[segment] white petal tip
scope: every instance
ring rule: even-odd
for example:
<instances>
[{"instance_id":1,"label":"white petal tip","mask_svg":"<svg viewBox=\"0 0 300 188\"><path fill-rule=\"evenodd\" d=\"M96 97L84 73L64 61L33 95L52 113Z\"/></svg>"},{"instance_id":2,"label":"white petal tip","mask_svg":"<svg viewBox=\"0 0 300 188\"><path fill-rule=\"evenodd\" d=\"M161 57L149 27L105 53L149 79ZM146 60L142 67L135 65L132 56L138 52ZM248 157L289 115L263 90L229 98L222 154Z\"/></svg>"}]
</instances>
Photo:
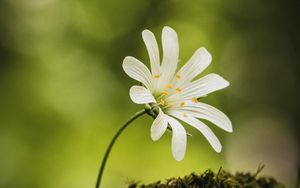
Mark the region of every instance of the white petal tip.
<instances>
[{"instance_id":1,"label":"white petal tip","mask_svg":"<svg viewBox=\"0 0 300 188\"><path fill-rule=\"evenodd\" d=\"M154 141L158 141L160 137L159 137L155 135L151 134L151 139Z\"/></svg>"},{"instance_id":2,"label":"white petal tip","mask_svg":"<svg viewBox=\"0 0 300 188\"><path fill-rule=\"evenodd\" d=\"M224 88L229 86L230 85L229 81L225 80L224 78L220 76L220 82L222 82L222 83L224 87Z\"/></svg>"},{"instance_id":3,"label":"white petal tip","mask_svg":"<svg viewBox=\"0 0 300 188\"><path fill-rule=\"evenodd\" d=\"M129 91L129 94L132 101L137 104L144 104L148 103L155 102L155 100L151 93L147 88L140 86L132 86Z\"/></svg>"},{"instance_id":4,"label":"white petal tip","mask_svg":"<svg viewBox=\"0 0 300 188\"><path fill-rule=\"evenodd\" d=\"M215 84L219 85L220 89L222 89L228 87L230 85L229 81L226 80L221 76L220 75L213 73L208 74L213 78L216 80L214 80Z\"/></svg>"},{"instance_id":5,"label":"white petal tip","mask_svg":"<svg viewBox=\"0 0 300 188\"><path fill-rule=\"evenodd\" d=\"M163 31L163 33L168 33L177 35L176 31L170 27L168 26L164 26Z\"/></svg>"},{"instance_id":6,"label":"white petal tip","mask_svg":"<svg viewBox=\"0 0 300 188\"><path fill-rule=\"evenodd\" d=\"M175 160L179 162L183 160L183 158L181 159L176 159L175 157Z\"/></svg>"},{"instance_id":7,"label":"white petal tip","mask_svg":"<svg viewBox=\"0 0 300 188\"><path fill-rule=\"evenodd\" d=\"M233 129L231 125L230 127L226 128L228 129L223 129L226 131L230 133L234 132L233 131Z\"/></svg>"},{"instance_id":8,"label":"white petal tip","mask_svg":"<svg viewBox=\"0 0 300 188\"><path fill-rule=\"evenodd\" d=\"M222 150L222 146L219 140L218 139L213 142L210 142L211 145L215 151L215 152L220 153Z\"/></svg>"},{"instance_id":9,"label":"white petal tip","mask_svg":"<svg viewBox=\"0 0 300 188\"><path fill-rule=\"evenodd\" d=\"M132 61L133 57L129 56L126 56L123 61L122 66L125 71L127 67L130 66L130 65Z\"/></svg>"},{"instance_id":10,"label":"white petal tip","mask_svg":"<svg viewBox=\"0 0 300 188\"><path fill-rule=\"evenodd\" d=\"M140 104L140 102L136 99L135 94L135 90L134 86L132 87L131 87L129 91L129 95L132 101L137 104Z\"/></svg>"},{"instance_id":11,"label":"white petal tip","mask_svg":"<svg viewBox=\"0 0 300 188\"><path fill-rule=\"evenodd\" d=\"M164 25L163 30L170 30L174 31L174 29L173 29L169 26L165 26Z\"/></svg>"},{"instance_id":12,"label":"white petal tip","mask_svg":"<svg viewBox=\"0 0 300 188\"><path fill-rule=\"evenodd\" d=\"M173 147L172 149L172 153L175 160L180 161L184 159L186 151L185 149L185 145L184 148L179 148L181 149ZM183 146L178 146L181 147Z\"/></svg>"},{"instance_id":13,"label":"white petal tip","mask_svg":"<svg viewBox=\"0 0 300 188\"><path fill-rule=\"evenodd\" d=\"M226 84L225 83L226 87L230 86L230 82L224 79L224 80Z\"/></svg>"},{"instance_id":14,"label":"white petal tip","mask_svg":"<svg viewBox=\"0 0 300 188\"><path fill-rule=\"evenodd\" d=\"M123 61L123 63L127 61L132 58L134 57L131 56L126 56Z\"/></svg>"},{"instance_id":15,"label":"white petal tip","mask_svg":"<svg viewBox=\"0 0 300 188\"><path fill-rule=\"evenodd\" d=\"M154 35L153 34L150 30L146 29L142 31L142 36L145 37L150 34L150 35Z\"/></svg>"},{"instance_id":16,"label":"white petal tip","mask_svg":"<svg viewBox=\"0 0 300 188\"><path fill-rule=\"evenodd\" d=\"M146 29L141 32L143 33L152 32L150 30Z\"/></svg>"},{"instance_id":17,"label":"white petal tip","mask_svg":"<svg viewBox=\"0 0 300 188\"><path fill-rule=\"evenodd\" d=\"M163 111L159 110L159 114L158 115L153 122L151 127L150 132L151 133L150 135L152 140L155 141L159 140L162 137L166 130L168 125L167 121L164 117Z\"/></svg>"},{"instance_id":18,"label":"white petal tip","mask_svg":"<svg viewBox=\"0 0 300 188\"><path fill-rule=\"evenodd\" d=\"M218 147L214 148L215 152L220 153L222 150L222 146L221 145Z\"/></svg>"},{"instance_id":19,"label":"white petal tip","mask_svg":"<svg viewBox=\"0 0 300 188\"><path fill-rule=\"evenodd\" d=\"M174 155L173 154L174 159L179 162L180 160L181 162L184 158L184 155L176 155L178 156Z\"/></svg>"},{"instance_id":20,"label":"white petal tip","mask_svg":"<svg viewBox=\"0 0 300 188\"><path fill-rule=\"evenodd\" d=\"M205 47L202 47L198 49L197 52L198 53L202 56L205 61L205 62L209 62L209 64L212 60L212 56Z\"/></svg>"},{"instance_id":21,"label":"white petal tip","mask_svg":"<svg viewBox=\"0 0 300 188\"><path fill-rule=\"evenodd\" d=\"M229 118L224 114L224 118L223 116L224 120L224 126L222 127L221 128L227 132L232 133L233 131L232 123L231 122Z\"/></svg>"}]
</instances>

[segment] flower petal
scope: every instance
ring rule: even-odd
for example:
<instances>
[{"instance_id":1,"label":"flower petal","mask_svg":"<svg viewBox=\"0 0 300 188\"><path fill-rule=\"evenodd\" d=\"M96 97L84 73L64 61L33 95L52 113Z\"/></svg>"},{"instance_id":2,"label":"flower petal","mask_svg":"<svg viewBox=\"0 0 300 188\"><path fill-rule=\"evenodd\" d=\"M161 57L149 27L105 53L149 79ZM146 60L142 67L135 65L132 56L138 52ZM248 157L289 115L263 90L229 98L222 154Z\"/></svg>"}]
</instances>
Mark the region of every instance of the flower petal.
<instances>
[{"instance_id":1,"label":"flower petal","mask_svg":"<svg viewBox=\"0 0 300 188\"><path fill-rule=\"evenodd\" d=\"M167 119L165 118L164 113L160 110L160 111L158 115L154 121L153 122L151 128L151 137L153 141L155 141L159 140L166 130L168 125Z\"/></svg>"},{"instance_id":2,"label":"flower petal","mask_svg":"<svg viewBox=\"0 0 300 188\"><path fill-rule=\"evenodd\" d=\"M141 62L135 58L130 56L127 56L123 61L123 65L122 63L123 68L127 75L136 80L144 84L148 89L152 91L153 87L152 86L153 80L150 72L148 68Z\"/></svg>"},{"instance_id":3,"label":"flower petal","mask_svg":"<svg viewBox=\"0 0 300 188\"><path fill-rule=\"evenodd\" d=\"M138 104L154 103L156 102L153 96L150 91L146 88L141 86L132 86L129 92L131 100L135 103Z\"/></svg>"},{"instance_id":4,"label":"flower petal","mask_svg":"<svg viewBox=\"0 0 300 188\"><path fill-rule=\"evenodd\" d=\"M142 36L148 52L150 60L151 68L152 75L160 75L160 61L159 50L157 42L154 35L151 31L147 30L145 30L142 32Z\"/></svg>"},{"instance_id":5,"label":"flower petal","mask_svg":"<svg viewBox=\"0 0 300 188\"><path fill-rule=\"evenodd\" d=\"M212 58L212 57L208 51L203 47L202 47L198 49L184 66L178 71L177 75L174 79L175 82L177 87L179 87L182 85L184 85L189 82L193 79L204 70L206 69L211 62Z\"/></svg>"},{"instance_id":6,"label":"flower petal","mask_svg":"<svg viewBox=\"0 0 300 188\"><path fill-rule=\"evenodd\" d=\"M207 104L199 102L196 103L192 102L186 101L184 106L176 107L173 108L175 109L179 109L180 107L180 110L193 116L197 118L204 119L205 119L213 123L222 129L228 132L232 132L233 131L232 126L232 124L229 118L222 112L216 108Z\"/></svg>"},{"instance_id":7,"label":"flower petal","mask_svg":"<svg viewBox=\"0 0 300 188\"><path fill-rule=\"evenodd\" d=\"M173 95L183 100L184 99L189 99L202 97L208 94L213 92L224 88L228 86L229 86L229 82L225 80L225 79L218 75L213 73L211 73L193 82L185 88L182 89L182 92Z\"/></svg>"},{"instance_id":8,"label":"flower petal","mask_svg":"<svg viewBox=\"0 0 300 188\"><path fill-rule=\"evenodd\" d=\"M162 35L163 58L161 70L162 72L162 80L163 80L161 84L165 85L166 84L170 83L173 78L176 71L177 66L178 62L179 52L178 40L177 33L171 28L167 26L163 28Z\"/></svg>"},{"instance_id":9,"label":"flower petal","mask_svg":"<svg viewBox=\"0 0 300 188\"><path fill-rule=\"evenodd\" d=\"M181 110L173 110L169 112L169 114L183 121L192 126L201 132L208 141L213 148L216 152L221 152L222 146L219 140L209 127L207 125L195 118L190 115L180 111Z\"/></svg>"},{"instance_id":10,"label":"flower petal","mask_svg":"<svg viewBox=\"0 0 300 188\"><path fill-rule=\"evenodd\" d=\"M184 158L186 150L186 143L187 141L186 132L183 126L175 119L167 115L165 115L166 118L168 122L172 129L172 152L173 156L177 161L181 161Z\"/></svg>"}]
</instances>

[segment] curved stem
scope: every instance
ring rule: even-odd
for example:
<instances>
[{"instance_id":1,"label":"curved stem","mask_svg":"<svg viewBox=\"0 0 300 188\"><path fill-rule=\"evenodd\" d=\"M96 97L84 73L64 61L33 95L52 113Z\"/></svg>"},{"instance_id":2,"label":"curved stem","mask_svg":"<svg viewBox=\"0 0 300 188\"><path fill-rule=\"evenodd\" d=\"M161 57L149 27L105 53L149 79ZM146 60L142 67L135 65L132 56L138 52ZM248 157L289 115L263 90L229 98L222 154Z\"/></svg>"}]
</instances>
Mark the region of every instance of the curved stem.
<instances>
[{"instance_id":1,"label":"curved stem","mask_svg":"<svg viewBox=\"0 0 300 188\"><path fill-rule=\"evenodd\" d=\"M111 141L107 149L106 150L104 157L103 157L99 172L96 184L96 188L99 188L100 186L101 181L105 166L107 160L109 156L111 150L113 146L117 139L120 135L125 129L129 124L139 117L147 113L144 109L140 111L139 111L133 115L133 116L128 119L126 123L122 126L114 136Z\"/></svg>"}]
</instances>

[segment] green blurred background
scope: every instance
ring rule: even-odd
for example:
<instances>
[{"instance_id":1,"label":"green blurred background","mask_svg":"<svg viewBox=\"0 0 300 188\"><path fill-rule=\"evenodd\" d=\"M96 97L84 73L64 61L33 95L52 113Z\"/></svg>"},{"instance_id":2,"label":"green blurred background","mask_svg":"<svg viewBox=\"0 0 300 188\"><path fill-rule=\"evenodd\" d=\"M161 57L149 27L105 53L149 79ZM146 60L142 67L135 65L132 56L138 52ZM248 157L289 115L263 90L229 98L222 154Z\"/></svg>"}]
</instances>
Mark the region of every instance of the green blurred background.
<instances>
[{"instance_id":1,"label":"green blurred background","mask_svg":"<svg viewBox=\"0 0 300 188\"><path fill-rule=\"evenodd\" d=\"M184 126L194 135L189 137L186 158L181 162L176 162L171 155L171 134L167 132L161 140L154 142L150 139L151 118L146 116L139 119L124 132L113 149L103 177L103 187L125 187L127 183L134 180L146 183L174 176L184 175L193 171L198 172L211 168L216 171L221 166L233 172L246 170L255 171L259 164L267 164L263 174L274 176L288 185L295 185L297 170L299 163L299 83L300 79L299 66L299 1L223 0L202 0L196 1L184 0L130 0L126 1L98 0L0 0L0 188L28 188L73 188L94 187L101 159L112 136L125 120L142 107L132 103L128 95L129 86L137 83L123 73L121 65L123 58L128 55L134 56L148 64L148 57L141 35L142 30L149 29L154 32L159 42L163 26L167 25L173 27L179 35L181 65L192 55L197 48L204 46L211 52L213 59L211 66L203 73L216 72L231 82L231 86L202 100L213 105L225 112L233 121L234 133L228 134L209 124L223 144L223 151L219 154L214 152L202 135L188 126Z\"/></svg>"}]
</instances>

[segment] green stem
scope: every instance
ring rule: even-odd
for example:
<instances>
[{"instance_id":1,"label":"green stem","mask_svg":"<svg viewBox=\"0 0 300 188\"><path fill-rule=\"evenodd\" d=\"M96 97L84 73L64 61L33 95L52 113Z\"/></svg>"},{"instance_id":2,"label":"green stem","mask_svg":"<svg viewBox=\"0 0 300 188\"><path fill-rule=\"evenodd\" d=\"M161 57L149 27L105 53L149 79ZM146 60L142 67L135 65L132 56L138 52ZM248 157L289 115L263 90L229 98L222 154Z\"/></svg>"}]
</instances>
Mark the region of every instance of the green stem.
<instances>
[{"instance_id":1,"label":"green stem","mask_svg":"<svg viewBox=\"0 0 300 188\"><path fill-rule=\"evenodd\" d=\"M106 163L109 156L111 150L113 146L117 139L120 135L125 129L129 124L139 117L147 113L144 109L140 111L139 111L136 113L130 118L128 120L118 131L114 136L111 141L107 149L106 150L104 157L103 157L99 172L96 184L96 188L99 188L100 186L101 181L105 166Z\"/></svg>"}]
</instances>

